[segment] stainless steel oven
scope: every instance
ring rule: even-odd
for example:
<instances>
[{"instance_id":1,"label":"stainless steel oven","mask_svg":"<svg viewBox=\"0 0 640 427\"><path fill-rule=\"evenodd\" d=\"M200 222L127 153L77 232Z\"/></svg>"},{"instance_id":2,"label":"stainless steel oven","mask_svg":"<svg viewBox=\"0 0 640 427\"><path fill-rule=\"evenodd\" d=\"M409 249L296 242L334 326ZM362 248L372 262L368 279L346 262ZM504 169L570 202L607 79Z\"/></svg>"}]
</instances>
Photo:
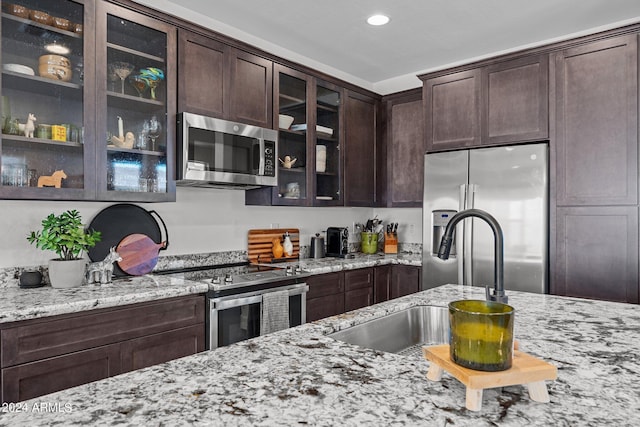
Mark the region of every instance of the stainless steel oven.
<instances>
[{"instance_id":1,"label":"stainless steel oven","mask_svg":"<svg viewBox=\"0 0 640 427\"><path fill-rule=\"evenodd\" d=\"M270 292L283 291L288 292L289 298L288 310L290 327L301 325L306 322L306 294L309 290L307 283L298 283L238 293L224 296L212 297L208 298L208 326L207 349L213 349L256 337L261 335L261 326L263 302L263 297Z\"/></svg>"}]
</instances>

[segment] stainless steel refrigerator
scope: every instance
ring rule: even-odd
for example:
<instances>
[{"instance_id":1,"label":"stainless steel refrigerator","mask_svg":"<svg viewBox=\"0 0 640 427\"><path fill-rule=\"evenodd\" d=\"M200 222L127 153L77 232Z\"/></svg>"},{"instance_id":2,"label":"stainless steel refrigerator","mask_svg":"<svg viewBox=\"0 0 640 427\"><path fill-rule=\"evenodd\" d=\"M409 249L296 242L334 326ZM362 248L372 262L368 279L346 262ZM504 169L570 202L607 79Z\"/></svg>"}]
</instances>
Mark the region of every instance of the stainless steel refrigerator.
<instances>
[{"instance_id":1,"label":"stainless steel refrigerator","mask_svg":"<svg viewBox=\"0 0 640 427\"><path fill-rule=\"evenodd\" d=\"M449 259L444 261L436 257L440 240L449 219L458 211L471 208L481 209L493 215L501 225L504 237L504 277L505 289L541 293L548 293L548 147L546 142L516 146L473 149L425 155L425 172L423 216L423 290L450 283L478 286L494 285L494 237L488 224L478 218L469 218L462 221L456 227L454 244Z\"/></svg>"}]
</instances>

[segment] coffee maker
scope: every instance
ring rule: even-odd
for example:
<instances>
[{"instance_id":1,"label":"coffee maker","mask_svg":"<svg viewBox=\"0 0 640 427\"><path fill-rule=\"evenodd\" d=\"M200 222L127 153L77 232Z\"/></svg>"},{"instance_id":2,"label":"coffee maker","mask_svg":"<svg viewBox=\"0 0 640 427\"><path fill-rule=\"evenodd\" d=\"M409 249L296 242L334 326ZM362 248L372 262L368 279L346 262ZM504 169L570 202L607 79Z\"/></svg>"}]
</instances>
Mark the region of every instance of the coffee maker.
<instances>
[{"instance_id":1,"label":"coffee maker","mask_svg":"<svg viewBox=\"0 0 640 427\"><path fill-rule=\"evenodd\" d=\"M348 228L344 227L329 227L326 232L327 244L326 256L333 257L337 257L344 258L348 253L348 234L349 236Z\"/></svg>"}]
</instances>

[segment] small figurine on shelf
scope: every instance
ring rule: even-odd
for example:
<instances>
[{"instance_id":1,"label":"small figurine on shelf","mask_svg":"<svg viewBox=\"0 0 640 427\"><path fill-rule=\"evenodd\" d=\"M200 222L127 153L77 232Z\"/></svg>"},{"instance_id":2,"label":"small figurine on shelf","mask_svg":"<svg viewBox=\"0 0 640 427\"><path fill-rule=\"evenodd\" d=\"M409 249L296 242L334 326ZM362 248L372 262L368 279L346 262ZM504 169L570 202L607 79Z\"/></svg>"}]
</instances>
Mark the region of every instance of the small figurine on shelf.
<instances>
[{"instance_id":1,"label":"small figurine on shelf","mask_svg":"<svg viewBox=\"0 0 640 427\"><path fill-rule=\"evenodd\" d=\"M61 183L62 179L66 179L68 177L63 170L57 170L50 176L43 176L45 175L39 177L37 183L37 187L41 188L42 187L50 187L61 188Z\"/></svg>"},{"instance_id":2,"label":"small figurine on shelf","mask_svg":"<svg viewBox=\"0 0 640 427\"><path fill-rule=\"evenodd\" d=\"M24 127L24 136L28 138L34 138L35 123L34 123L37 119L33 113L29 113L28 115L28 119Z\"/></svg>"},{"instance_id":3,"label":"small figurine on shelf","mask_svg":"<svg viewBox=\"0 0 640 427\"><path fill-rule=\"evenodd\" d=\"M107 284L111 282L114 267L112 263L122 261L121 256L115 251L115 247L111 247L108 255L101 261L88 264L86 276L88 284L98 283L103 284Z\"/></svg>"},{"instance_id":4,"label":"small figurine on shelf","mask_svg":"<svg viewBox=\"0 0 640 427\"><path fill-rule=\"evenodd\" d=\"M288 155L286 156L285 156L284 160L280 159L279 160L284 168L289 169L294 165L297 160L297 158L292 158L292 157Z\"/></svg>"}]
</instances>

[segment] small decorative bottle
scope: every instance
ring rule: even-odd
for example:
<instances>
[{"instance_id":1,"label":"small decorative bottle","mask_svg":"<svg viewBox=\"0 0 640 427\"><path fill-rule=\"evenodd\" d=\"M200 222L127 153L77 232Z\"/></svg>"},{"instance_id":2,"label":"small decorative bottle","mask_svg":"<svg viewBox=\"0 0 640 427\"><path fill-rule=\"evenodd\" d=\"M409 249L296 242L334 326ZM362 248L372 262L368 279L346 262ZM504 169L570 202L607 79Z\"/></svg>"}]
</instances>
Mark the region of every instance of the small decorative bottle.
<instances>
[{"instance_id":1,"label":"small decorative bottle","mask_svg":"<svg viewBox=\"0 0 640 427\"><path fill-rule=\"evenodd\" d=\"M274 238L272 241L273 244L272 249L272 253L275 259L276 258L281 258L283 255L284 250L279 238Z\"/></svg>"},{"instance_id":2,"label":"small decorative bottle","mask_svg":"<svg viewBox=\"0 0 640 427\"><path fill-rule=\"evenodd\" d=\"M283 234L284 240L283 246L284 248L284 256L289 257L293 256L293 245L290 239L290 237L289 232L285 232L284 236Z\"/></svg>"}]
</instances>

